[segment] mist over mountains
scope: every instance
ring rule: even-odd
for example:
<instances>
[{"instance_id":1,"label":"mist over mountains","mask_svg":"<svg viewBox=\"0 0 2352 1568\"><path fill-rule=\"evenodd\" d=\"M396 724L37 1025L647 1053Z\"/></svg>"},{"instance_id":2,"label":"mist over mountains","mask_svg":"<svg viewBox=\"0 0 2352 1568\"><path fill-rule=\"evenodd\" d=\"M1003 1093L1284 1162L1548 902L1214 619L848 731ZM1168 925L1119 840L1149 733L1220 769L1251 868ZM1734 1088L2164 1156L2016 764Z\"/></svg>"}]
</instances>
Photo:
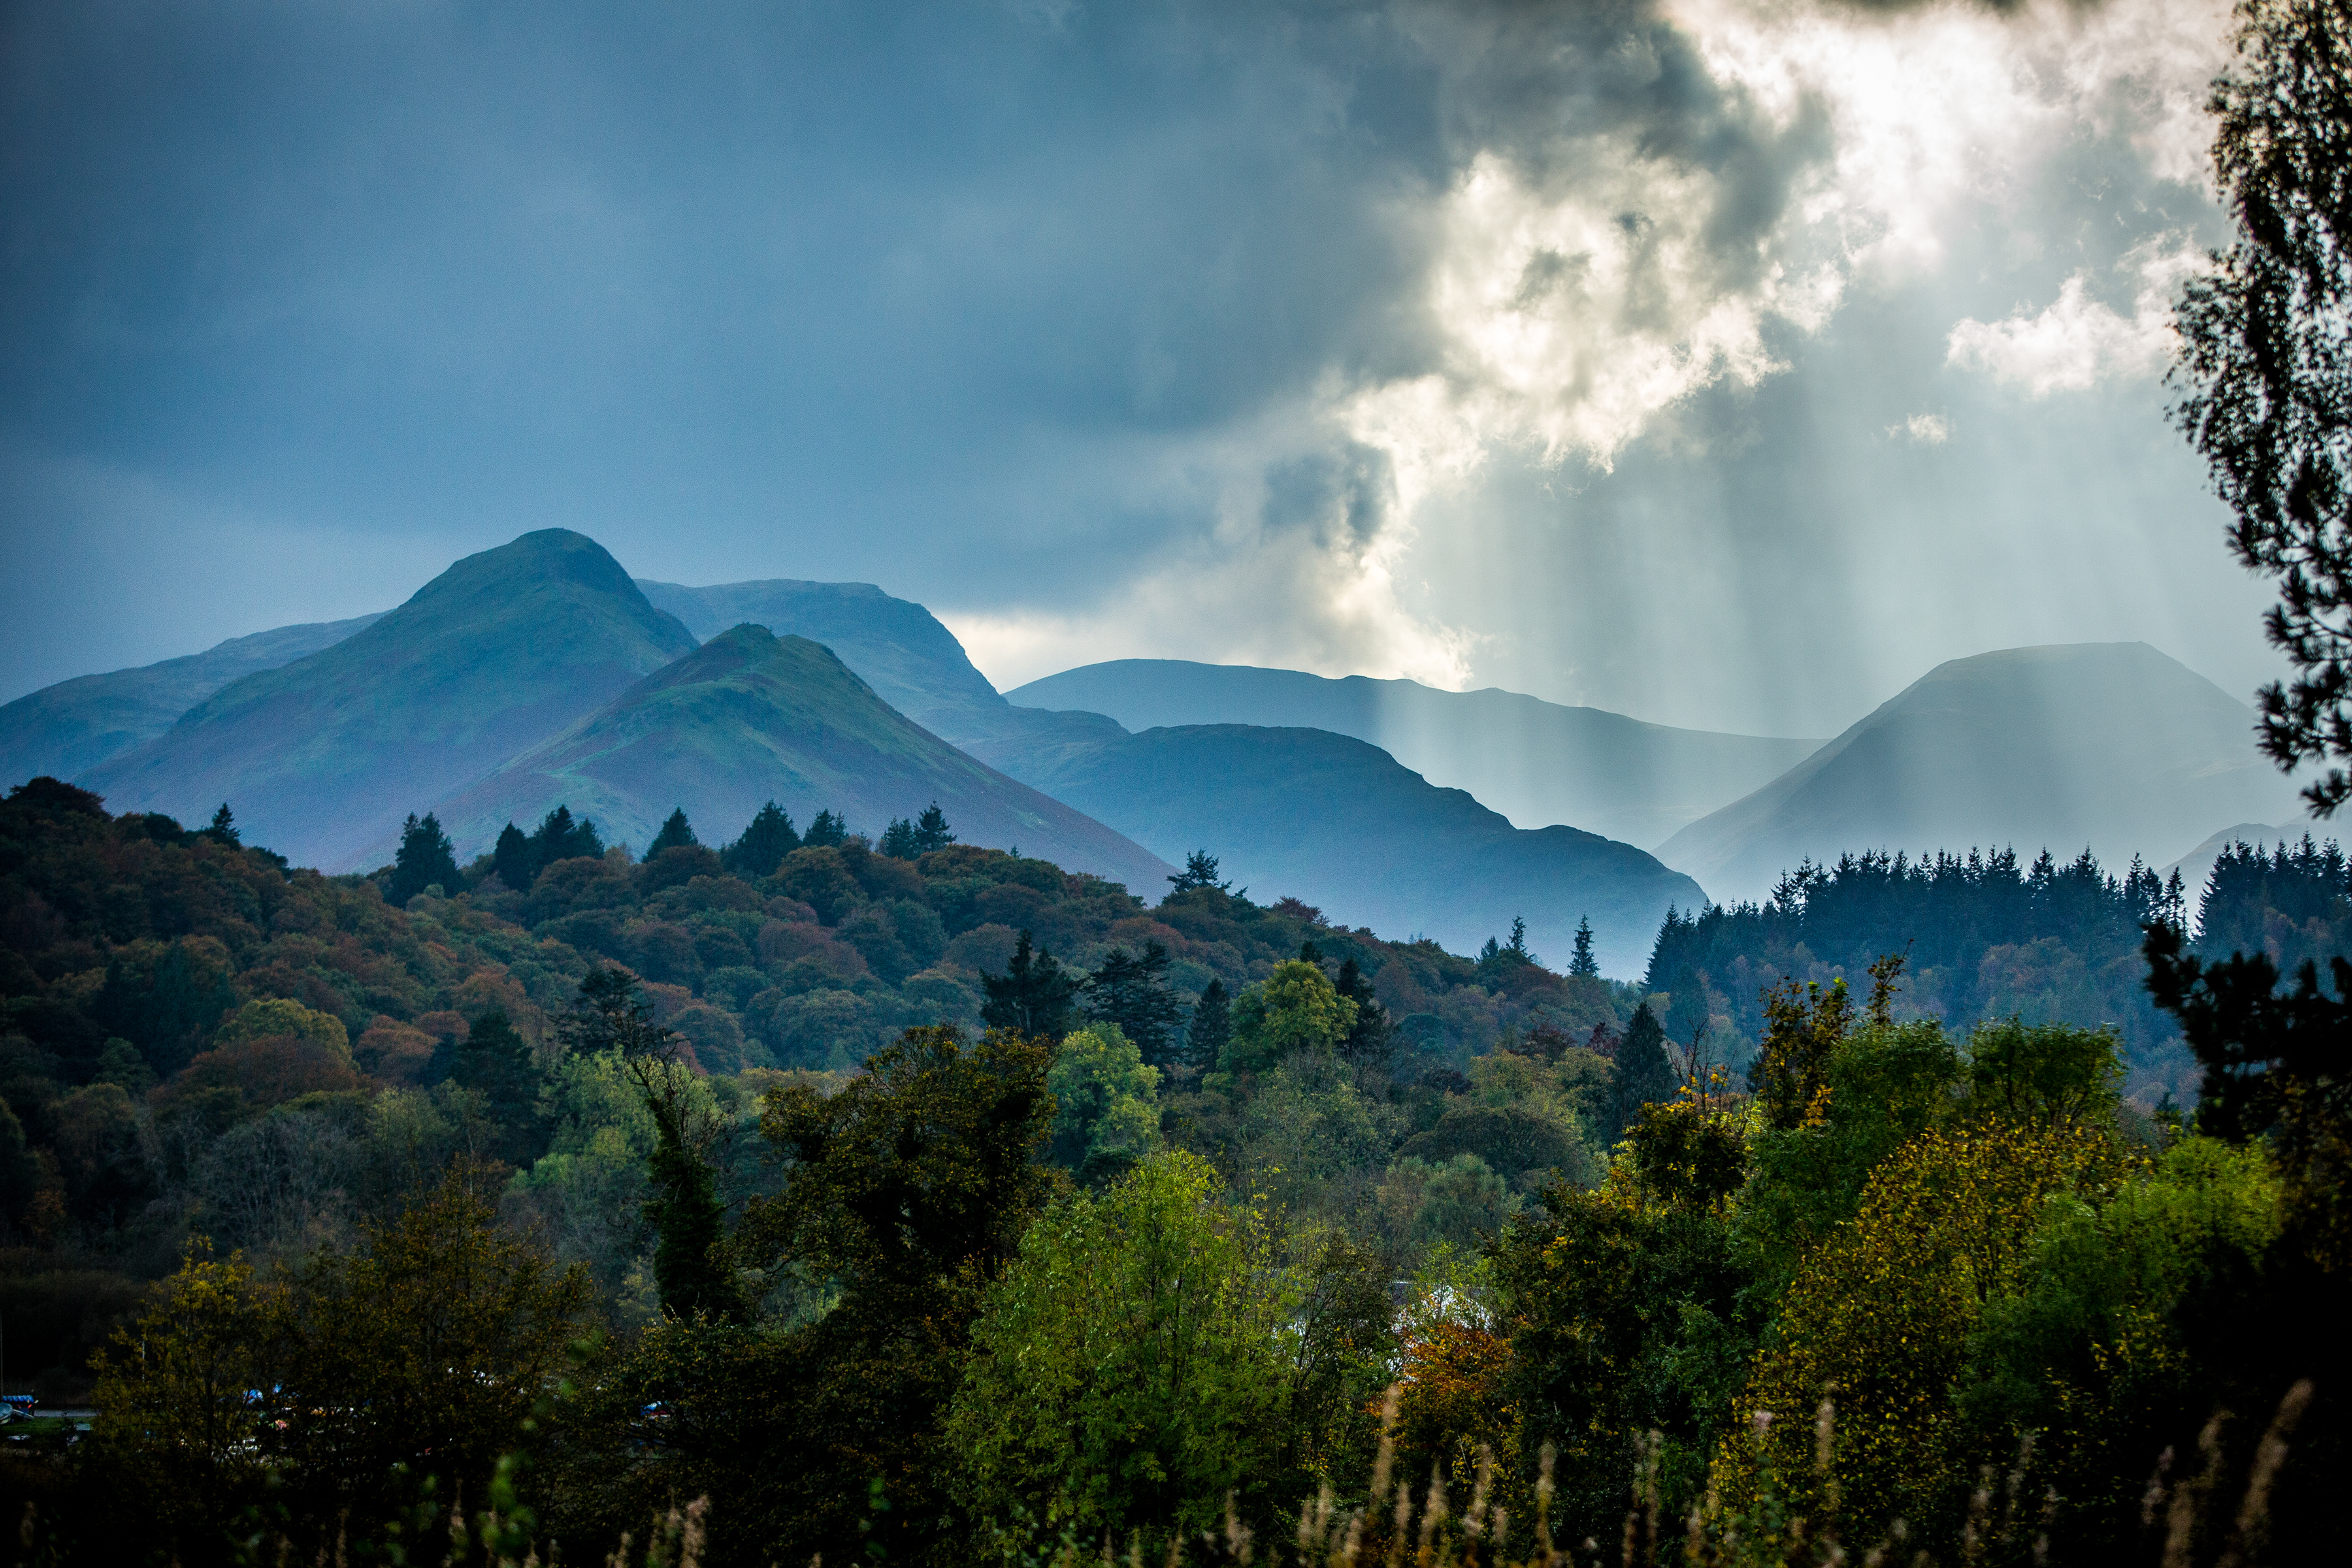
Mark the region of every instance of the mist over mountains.
<instances>
[{"instance_id":1,"label":"mist over mountains","mask_svg":"<svg viewBox=\"0 0 2352 1568\"><path fill-rule=\"evenodd\" d=\"M931 612L871 584L780 579L697 587L631 578L593 540L549 529L460 562L388 615L270 631L156 666L62 682L0 709L0 752L16 776L69 775L125 808L199 820L226 799L256 841L332 870L385 860L406 813L436 810L466 854L561 802L600 821L613 841L642 845L674 806L723 837L772 797L803 821L829 807L869 833L938 799L969 842L1013 847L1150 891L1192 850L1205 847L1259 898L1297 896L1340 922L1426 934L1463 950L1525 918L1539 952L1563 952L1578 920L1591 918L1610 973L1639 972L1665 909L1766 897L1785 870L1849 850L2011 847L2203 870L2218 827L2296 822L2294 789L2253 751L2250 709L2142 643L2011 649L1942 665L1829 743L1674 729L1503 691L1446 692L1412 683L1140 658L1086 666L999 694Z\"/></svg>"},{"instance_id":2,"label":"mist over mountains","mask_svg":"<svg viewBox=\"0 0 2352 1568\"><path fill-rule=\"evenodd\" d=\"M1671 728L1588 707L1567 707L1505 690L1443 691L1406 679L1328 679L1298 671L1158 659L1123 659L1082 667L1031 682L1006 694L1013 701L1035 708L1091 710L1134 730L1179 725L1238 724L1318 729L1370 742L1438 784L1459 787L1524 827L1565 824L1630 843L1653 846L1723 803L1767 784L1820 747L1821 741L1735 735Z\"/></svg>"},{"instance_id":3,"label":"mist over mountains","mask_svg":"<svg viewBox=\"0 0 2352 1568\"><path fill-rule=\"evenodd\" d=\"M1943 663L1772 783L1685 827L1658 847L1661 858L1697 877L1718 900L1767 899L1782 872L1808 858L1822 863L1848 850L2014 847L2028 858L2046 847L2063 858L2087 847L2116 867L2138 854L2153 866L2173 862L2226 824L2292 821L2302 814L2294 785L2255 750L2253 710L2145 642L2014 648Z\"/></svg>"}]
</instances>

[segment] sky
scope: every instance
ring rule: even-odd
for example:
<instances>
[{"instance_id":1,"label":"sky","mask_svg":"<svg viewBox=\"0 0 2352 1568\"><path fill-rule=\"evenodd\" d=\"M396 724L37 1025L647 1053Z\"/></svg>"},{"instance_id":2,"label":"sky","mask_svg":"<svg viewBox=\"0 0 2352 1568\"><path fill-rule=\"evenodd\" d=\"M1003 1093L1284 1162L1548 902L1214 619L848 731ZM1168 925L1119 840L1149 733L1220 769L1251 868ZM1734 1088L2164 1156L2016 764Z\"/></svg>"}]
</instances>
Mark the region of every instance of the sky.
<instances>
[{"instance_id":1,"label":"sky","mask_svg":"<svg viewBox=\"0 0 2352 1568\"><path fill-rule=\"evenodd\" d=\"M2170 300L2226 228L2206 184L2204 93L2230 51L2221 0L1889 5L1844 0L964 0L891 5L698 0L697 5L14 1L0 28L0 698L276 626L389 608L459 556L553 524L594 535L636 575L698 584L772 576L867 581L933 608L1000 688L1105 658L1177 657L1510 689L1698 728L1831 735L1943 659L2026 643L2146 639L2242 697L2281 671L2259 628L2268 590L2228 557L2220 506L2166 413Z\"/></svg>"}]
</instances>

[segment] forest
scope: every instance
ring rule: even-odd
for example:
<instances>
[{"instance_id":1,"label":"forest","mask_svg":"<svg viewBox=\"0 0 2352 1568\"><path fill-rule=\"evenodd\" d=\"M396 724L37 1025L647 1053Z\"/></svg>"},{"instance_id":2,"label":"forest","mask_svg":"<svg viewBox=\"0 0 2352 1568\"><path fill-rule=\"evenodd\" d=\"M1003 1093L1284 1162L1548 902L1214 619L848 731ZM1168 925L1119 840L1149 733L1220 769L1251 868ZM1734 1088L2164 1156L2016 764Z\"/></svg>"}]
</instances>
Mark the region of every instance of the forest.
<instances>
[{"instance_id":1,"label":"forest","mask_svg":"<svg viewBox=\"0 0 2352 1568\"><path fill-rule=\"evenodd\" d=\"M2254 1560L2331 1528L2313 1479L2338 1458L2344 1115L2328 1051L2345 1019L2305 961L2338 952L2347 868L2333 846L2233 850L2215 868L2190 944L2180 895L2138 871L1854 860L1791 879L1770 906L1668 918L1643 985L1603 980L1581 942L1557 972L1502 931L1475 957L1336 928L1295 898L1257 904L1200 852L1157 901L1012 852L963 845L935 808L866 837L769 808L714 848L678 813L640 858L560 809L466 867L428 816L376 874L321 877L243 842L227 806L199 830L39 779L0 801L0 1377L39 1402L0 1449L20 1561L836 1561L1243 1560L1832 1562L1878 1550L1939 1562ZM2145 996L2124 1030L1984 984L2020 948ZM2199 1064L2193 1112L2140 1083L2158 1021L2161 1047Z\"/></svg>"}]
</instances>

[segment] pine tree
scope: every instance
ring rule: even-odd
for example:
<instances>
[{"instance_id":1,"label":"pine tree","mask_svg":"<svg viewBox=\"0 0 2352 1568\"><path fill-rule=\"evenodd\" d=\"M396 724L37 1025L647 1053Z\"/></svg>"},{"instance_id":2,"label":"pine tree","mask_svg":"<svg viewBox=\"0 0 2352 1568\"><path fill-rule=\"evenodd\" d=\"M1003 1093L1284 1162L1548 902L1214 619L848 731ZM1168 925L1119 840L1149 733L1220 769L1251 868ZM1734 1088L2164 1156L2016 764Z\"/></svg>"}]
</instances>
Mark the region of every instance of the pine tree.
<instances>
[{"instance_id":1,"label":"pine tree","mask_svg":"<svg viewBox=\"0 0 2352 1568\"><path fill-rule=\"evenodd\" d=\"M1593 950L1593 939L1588 918L1581 918L1575 937L1575 944L1568 973L1573 977L1597 977L1600 972Z\"/></svg>"},{"instance_id":2,"label":"pine tree","mask_svg":"<svg viewBox=\"0 0 2352 1568\"><path fill-rule=\"evenodd\" d=\"M1386 1061L1391 1047L1391 1020L1386 1009L1378 1002L1373 987L1353 955L1344 960L1334 984L1339 995L1357 1003L1357 1021L1347 1037L1339 1045L1340 1053L1351 1061L1370 1065Z\"/></svg>"},{"instance_id":3,"label":"pine tree","mask_svg":"<svg viewBox=\"0 0 2352 1568\"><path fill-rule=\"evenodd\" d=\"M903 818L893 818L886 829L877 846L878 852L884 856L904 860L913 860L919 853L917 830L912 821Z\"/></svg>"},{"instance_id":4,"label":"pine tree","mask_svg":"<svg viewBox=\"0 0 2352 1568\"><path fill-rule=\"evenodd\" d=\"M493 853L493 872L510 891L527 892L539 868L535 859L530 839L510 820L499 836Z\"/></svg>"},{"instance_id":5,"label":"pine tree","mask_svg":"<svg viewBox=\"0 0 2352 1568\"><path fill-rule=\"evenodd\" d=\"M1211 889L1220 891L1230 891L1231 883L1217 880L1219 859L1203 849L1193 851L1189 857L1184 871L1167 879L1173 886L1174 891L1179 893L1198 889Z\"/></svg>"},{"instance_id":6,"label":"pine tree","mask_svg":"<svg viewBox=\"0 0 2352 1568\"><path fill-rule=\"evenodd\" d=\"M207 828L201 830L203 835L225 845L235 847L241 846L241 834L235 825L234 816L227 803L224 801L217 809Z\"/></svg>"},{"instance_id":7,"label":"pine tree","mask_svg":"<svg viewBox=\"0 0 2352 1568\"><path fill-rule=\"evenodd\" d=\"M1196 1002L1187 1030L1185 1054L1191 1066L1202 1072L1214 1070L1230 1037L1230 997L1221 980L1213 977Z\"/></svg>"},{"instance_id":8,"label":"pine tree","mask_svg":"<svg viewBox=\"0 0 2352 1568\"><path fill-rule=\"evenodd\" d=\"M558 860L577 858L597 858L604 855L604 847L593 822L586 819L574 820L566 805L560 804L548 814L531 836L530 844L534 874Z\"/></svg>"},{"instance_id":9,"label":"pine tree","mask_svg":"<svg viewBox=\"0 0 2352 1568\"><path fill-rule=\"evenodd\" d=\"M1112 948L1097 969L1080 986L1088 1017L1115 1024L1139 1049L1147 1065L1163 1066L1172 1059L1180 1036L1181 1008L1164 978L1171 958L1164 944L1155 940L1145 942L1139 957L1120 947Z\"/></svg>"},{"instance_id":10,"label":"pine tree","mask_svg":"<svg viewBox=\"0 0 2352 1568\"><path fill-rule=\"evenodd\" d=\"M433 814L429 813L421 820L413 813L406 817L393 874L383 892L387 902L396 908L404 908L410 900L434 886L440 886L446 894L459 890L462 883L452 844Z\"/></svg>"},{"instance_id":11,"label":"pine tree","mask_svg":"<svg viewBox=\"0 0 2352 1568\"><path fill-rule=\"evenodd\" d=\"M934 801L921 815L916 825L916 847L918 854L927 853L945 847L956 842L958 837L951 829L938 802Z\"/></svg>"},{"instance_id":12,"label":"pine tree","mask_svg":"<svg viewBox=\"0 0 2352 1568\"><path fill-rule=\"evenodd\" d=\"M802 846L790 816L772 800L765 803L740 837L721 851L722 866L730 874L751 880L773 875L785 857Z\"/></svg>"},{"instance_id":13,"label":"pine tree","mask_svg":"<svg viewBox=\"0 0 2352 1568\"><path fill-rule=\"evenodd\" d=\"M1024 1035L1058 1040L1076 1022L1075 1000L1078 983L1060 966L1048 949L1033 950L1031 932L1024 929L1018 935L1015 952L1005 975L982 975L987 999L981 1015L987 1027L1014 1029Z\"/></svg>"},{"instance_id":14,"label":"pine tree","mask_svg":"<svg viewBox=\"0 0 2352 1568\"><path fill-rule=\"evenodd\" d=\"M648 859L668 848L696 846L698 842L681 806L674 809L657 834L646 849L644 858Z\"/></svg>"},{"instance_id":15,"label":"pine tree","mask_svg":"<svg viewBox=\"0 0 2352 1568\"><path fill-rule=\"evenodd\" d=\"M538 1102L542 1080L530 1044L516 1031L503 1010L494 1007L475 1021L462 1044L436 1051L436 1066L446 1066L437 1076L484 1095L490 1119L502 1130L502 1153L517 1165L525 1165L544 1152L547 1131Z\"/></svg>"},{"instance_id":16,"label":"pine tree","mask_svg":"<svg viewBox=\"0 0 2352 1568\"><path fill-rule=\"evenodd\" d=\"M1664 1052L1665 1033L1645 1002L1637 1010L1616 1053L1609 1116L1620 1137L1633 1127L1645 1104L1672 1100L1679 1087L1679 1079Z\"/></svg>"},{"instance_id":17,"label":"pine tree","mask_svg":"<svg viewBox=\"0 0 2352 1568\"><path fill-rule=\"evenodd\" d=\"M811 823L803 841L805 847L838 847L847 840L847 830L843 818L829 809L821 811Z\"/></svg>"}]
</instances>

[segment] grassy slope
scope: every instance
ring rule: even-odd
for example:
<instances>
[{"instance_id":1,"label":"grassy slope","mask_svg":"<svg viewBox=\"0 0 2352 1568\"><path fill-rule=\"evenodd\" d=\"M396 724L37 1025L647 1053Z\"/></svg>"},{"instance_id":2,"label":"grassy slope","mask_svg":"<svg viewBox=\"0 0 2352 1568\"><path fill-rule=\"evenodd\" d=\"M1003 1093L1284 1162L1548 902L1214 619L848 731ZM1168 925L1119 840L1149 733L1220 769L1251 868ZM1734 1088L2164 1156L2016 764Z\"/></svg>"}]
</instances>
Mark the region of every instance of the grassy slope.
<instances>
[{"instance_id":1,"label":"grassy slope","mask_svg":"<svg viewBox=\"0 0 2352 1568\"><path fill-rule=\"evenodd\" d=\"M481 847L509 819L528 826L560 800L593 816L610 838L644 846L673 806L682 805L707 842L736 834L766 799L775 798L804 826L820 808L840 810L855 829L877 834L892 816L913 817L936 798L965 843L1010 847L1151 892L1173 868L1079 812L988 768L895 711L824 646L747 625L721 634L695 653L640 681L598 711L436 808L463 850Z\"/></svg>"},{"instance_id":2,"label":"grassy slope","mask_svg":"<svg viewBox=\"0 0 2352 1568\"><path fill-rule=\"evenodd\" d=\"M351 637L380 616L367 616L341 621L289 626L225 641L204 652L134 668L70 679L0 706L0 783L13 784L44 774L68 780L166 731L178 718L228 683L248 674L280 667Z\"/></svg>"},{"instance_id":3,"label":"grassy slope","mask_svg":"<svg viewBox=\"0 0 2352 1568\"><path fill-rule=\"evenodd\" d=\"M347 869L396 829L403 817L553 733L695 646L677 619L652 607L601 545L570 531L546 530L457 563L401 606L350 638L280 668L246 677L219 690L155 741L92 770L84 780L117 810L153 809L195 821L228 799L252 842L266 844L301 863Z\"/></svg>"},{"instance_id":4,"label":"grassy slope","mask_svg":"<svg viewBox=\"0 0 2352 1568\"><path fill-rule=\"evenodd\" d=\"M1367 742L1315 730L1220 725L1158 729L1098 747L1069 749L1034 781L1171 859L1202 847L1223 857L1223 873L1247 886L1259 902L1293 893L1322 907L1334 921L1432 936L1452 948L1469 949L1524 915L1533 945L1554 963L1564 963L1580 917L1591 916L1607 973L1639 973L1668 902L1690 909L1704 898L1698 886L1636 847L1565 826L1522 831L1460 790L1439 789Z\"/></svg>"},{"instance_id":5,"label":"grassy slope","mask_svg":"<svg viewBox=\"0 0 2352 1568\"><path fill-rule=\"evenodd\" d=\"M2146 643L2057 646L2003 650L1940 665L1779 780L1677 833L1659 852L1725 899L1765 897L1783 868L1858 849L2014 848L2029 858L2045 847L2066 858L2088 846L2118 868L2136 852L2160 865L2179 857L2226 823L2290 821L2299 815L2293 786L2255 752L2252 710Z\"/></svg>"},{"instance_id":6,"label":"grassy slope","mask_svg":"<svg viewBox=\"0 0 2352 1568\"><path fill-rule=\"evenodd\" d=\"M1436 783L1461 787L1523 826L1565 823L1630 843L1655 844L1689 822L1760 786L1803 759L1822 742L1674 729L1592 708L1564 706L1496 689L1451 693L1402 679L1328 679L1298 671L1155 659L1124 659L1087 666L1034 681L1007 694L1014 703L1046 709L1085 709L1108 715L1129 729L1233 723L1321 729L1370 742Z\"/></svg>"}]
</instances>

